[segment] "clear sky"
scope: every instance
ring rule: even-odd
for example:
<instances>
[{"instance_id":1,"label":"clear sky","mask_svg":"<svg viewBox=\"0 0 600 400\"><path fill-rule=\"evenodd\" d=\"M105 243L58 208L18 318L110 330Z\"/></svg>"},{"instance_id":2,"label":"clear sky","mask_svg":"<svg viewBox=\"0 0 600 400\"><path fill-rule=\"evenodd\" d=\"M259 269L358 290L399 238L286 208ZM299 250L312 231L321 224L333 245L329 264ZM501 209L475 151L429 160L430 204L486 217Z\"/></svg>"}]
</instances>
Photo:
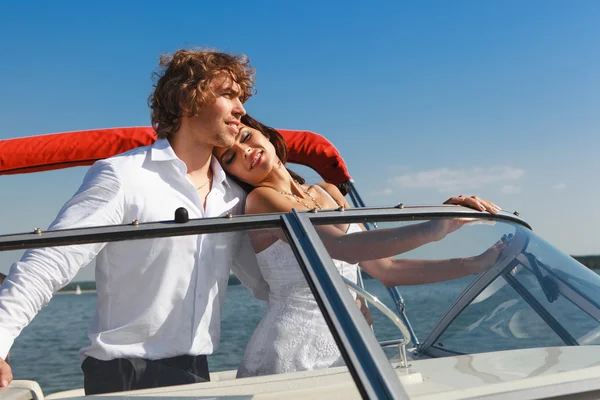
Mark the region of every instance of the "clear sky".
<instances>
[{"instance_id":1,"label":"clear sky","mask_svg":"<svg viewBox=\"0 0 600 400\"><path fill-rule=\"evenodd\" d=\"M274 127L311 130L327 136L342 153L367 205L440 203L453 194L476 194L494 201L508 211L518 210L540 235L570 254L600 254L599 212L600 134L600 1L403 1L327 1L211 1L109 1L1 2L0 11L0 139L73 130L150 124L146 99L152 90L151 73L156 69L159 55L182 47L205 46L248 55L257 70L257 94L247 102L247 111ZM0 233L29 231L36 227L45 228L79 185L86 168L0 178ZM0 254L0 271L6 271L19 252ZM81 279L92 277L90 270Z\"/></svg>"}]
</instances>

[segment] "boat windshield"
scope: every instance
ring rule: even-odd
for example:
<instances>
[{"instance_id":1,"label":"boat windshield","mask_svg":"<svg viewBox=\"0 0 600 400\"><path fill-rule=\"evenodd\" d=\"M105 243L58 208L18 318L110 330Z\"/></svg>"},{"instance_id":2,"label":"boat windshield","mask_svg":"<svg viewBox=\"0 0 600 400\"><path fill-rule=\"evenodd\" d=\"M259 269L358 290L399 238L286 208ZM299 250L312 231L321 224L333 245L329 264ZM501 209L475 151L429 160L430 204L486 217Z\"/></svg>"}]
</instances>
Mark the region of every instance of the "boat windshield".
<instances>
[{"instance_id":1,"label":"boat windshield","mask_svg":"<svg viewBox=\"0 0 600 400\"><path fill-rule=\"evenodd\" d=\"M519 229L515 237L514 254L507 255L509 259L487 285L456 316L439 337L432 341L432 348L457 353L468 353L548 346L581 345L600 344L600 278L594 271L590 270L528 230Z\"/></svg>"},{"instance_id":2,"label":"boat windshield","mask_svg":"<svg viewBox=\"0 0 600 400\"><path fill-rule=\"evenodd\" d=\"M365 277L363 299L379 298L395 311L386 287L397 287L404 297L408 318L421 345L415 350L432 356L545 346L600 343L600 278L535 235L518 218L508 215L492 216L456 207L404 209L362 209L208 218L181 223L170 221L36 233L0 236L0 250L111 242L111 251L118 251L121 240L134 240L141 256L153 258L151 237L159 237L165 247L190 250L189 264L162 268L163 280L146 281L140 268L121 268L117 274L109 274L96 264L97 291L93 300L108 296L109 279L117 279L124 288L122 301L131 305L132 319L143 309L152 314L152 322L180 316L183 325L162 334L180 337L180 332L194 332L199 325L210 323L201 313L186 318L195 301L220 312L217 316L221 322L220 349L211 357L213 371L230 370L229 378L262 374L341 366L348 367L360 393L380 397L386 393L404 393L395 371L400 365L398 344L411 336L395 316L371 305L368 312L348 289ZM173 309L155 308L146 296L127 296L138 291L140 281L148 292L155 292L167 282L174 287L192 288L208 280L220 290L200 299L173 303ZM26 349L41 341L35 326L61 304L55 298L18 338ZM207 268L196 268L195 246L209 246L215 250ZM266 302L253 299L248 290L230 285L229 266ZM91 320L81 320L79 348L89 344L84 332ZM14 371L22 378L45 375L29 365L27 371ZM146 330L126 333L143 341ZM376 229L365 233L363 223L378 223ZM73 321L64 319L69 331L75 331ZM79 364L74 350L71 366ZM14 346L14 357L23 357ZM228 286L229 297L220 296ZM53 382L41 382L43 388Z\"/></svg>"},{"instance_id":3,"label":"boat windshield","mask_svg":"<svg viewBox=\"0 0 600 400\"><path fill-rule=\"evenodd\" d=\"M357 252L347 259L355 258L363 271L365 289L382 301L391 309L396 311L396 306L387 292L387 287L397 287L403 298L406 306L406 313L417 339L425 339L452 304L458 299L462 292L495 263L501 252L502 238L515 233L517 225L511 223L481 219L445 218L432 220L381 222L375 217L370 221L377 224L377 230L359 238L356 233L365 228L360 224L318 225L317 230L332 259L340 259L348 256L348 249L329 237L333 228L348 230L348 236L357 236L357 243L352 246ZM380 342L399 338L398 328L378 311L373 309L374 331Z\"/></svg>"},{"instance_id":4,"label":"boat windshield","mask_svg":"<svg viewBox=\"0 0 600 400\"><path fill-rule=\"evenodd\" d=\"M364 287L392 309L396 309L385 287L395 286L403 297L406 314L417 339L423 344L417 349L431 356L439 356L536 347L593 344L600 344L600 277L523 226L507 220L456 218L442 218L414 221L380 222L374 217L363 221L377 223L379 236L367 237L356 241L354 250L350 254L340 246L340 240L330 237L332 228L347 229L349 234L364 228L357 224L318 225L317 230L332 259L346 258L357 260L365 273ZM376 310L372 310L375 334L381 342L399 338L398 329Z\"/></svg>"}]
</instances>

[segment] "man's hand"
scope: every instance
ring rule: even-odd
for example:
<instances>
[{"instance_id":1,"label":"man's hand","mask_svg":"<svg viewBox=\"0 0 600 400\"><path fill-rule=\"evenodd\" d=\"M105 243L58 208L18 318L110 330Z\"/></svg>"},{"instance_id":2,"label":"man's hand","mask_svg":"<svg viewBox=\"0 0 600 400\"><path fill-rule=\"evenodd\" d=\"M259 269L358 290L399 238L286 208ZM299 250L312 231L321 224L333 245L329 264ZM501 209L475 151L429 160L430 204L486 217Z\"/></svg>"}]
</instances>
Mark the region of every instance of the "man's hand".
<instances>
[{"instance_id":1,"label":"man's hand","mask_svg":"<svg viewBox=\"0 0 600 400\"><path fill-rule=\"evenodd\" d=\"M12 369L8 363L0 358L0 387L7 387L13 379Z\"/></svg>"},{"instance_id":2,"label":"man's hand","mask_svg":"<svg viewBox=\"0 0 600 400\"><path fill-rule=\"evenodd\" d=\"M475 209L481 211L486 211L492 214L498 213L501 209L500 207L493 203L484 199L482 199L476 196L471 196L467 197L463 195L460 195L456 197L452 197L442 204L449 204L460 205Z\"/></svg>"}]
</instances>

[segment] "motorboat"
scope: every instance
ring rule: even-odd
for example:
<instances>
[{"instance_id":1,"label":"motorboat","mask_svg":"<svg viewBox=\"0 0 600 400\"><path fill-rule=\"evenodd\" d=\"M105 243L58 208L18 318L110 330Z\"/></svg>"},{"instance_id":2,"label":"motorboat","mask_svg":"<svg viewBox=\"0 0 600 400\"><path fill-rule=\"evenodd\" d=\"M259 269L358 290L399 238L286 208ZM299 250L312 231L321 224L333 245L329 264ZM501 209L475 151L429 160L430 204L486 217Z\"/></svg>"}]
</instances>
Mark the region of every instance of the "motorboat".
<instances>
[{"instance_id":1,"label":"motorboat","mask_svg":"<svg viewBox=\"0 0 600 400\"><path fill-rule=\"evenodd\" d=\"M333 368L236 379L236 370L211 373L211 382L102 395L106 397L150 398L179 397L226 399L316 399L345 398L394 399L583 399L600 397L600 312L600 277L538 236L520 216L505 211L494 215L456 206L417 206L398 204L388 207L365 207L338 151L322 136L302 131L281 131L290 145L291 161L312 167L327 181L339 186L356 208L343 208L210 218L181 221L134 221L128 224L57 231L36 231L0 236L0 251L90 243L202 234L214 235L237 231L255 232L277 228L284 232L346 365ZM412 288L407 285L386 288L390 299L380 299L366 290L362 279L352 283L339 275L329 249L319 232L324 225L363 223L369 234L388 235L386 244L398 241L395 232L404 227L428 224L434 228L449 224L459 226L454 232L410 251L396 253L391 259L419 265L437 260L436 281L418 288L438 302L425 312L411 313L411 303L402 297ZM76 132L0 141L0 174L25 173L86 164L153 141L152 128L140 127ZM17 380L0 392L1 399L44 399L43 391L36 382ZM352 292L366 299L376 322L371 327L356 306ZM446 265L479 259L478 267L449 275ZM50 394L47 399L83 397L82 389ZM495 244L502 243L502 249L492 258L482 257ZM392 337L380 338L384 324L391 326ZM377 242L373 242L373 255L378 253Z\"/></svg>"}]
</instances>

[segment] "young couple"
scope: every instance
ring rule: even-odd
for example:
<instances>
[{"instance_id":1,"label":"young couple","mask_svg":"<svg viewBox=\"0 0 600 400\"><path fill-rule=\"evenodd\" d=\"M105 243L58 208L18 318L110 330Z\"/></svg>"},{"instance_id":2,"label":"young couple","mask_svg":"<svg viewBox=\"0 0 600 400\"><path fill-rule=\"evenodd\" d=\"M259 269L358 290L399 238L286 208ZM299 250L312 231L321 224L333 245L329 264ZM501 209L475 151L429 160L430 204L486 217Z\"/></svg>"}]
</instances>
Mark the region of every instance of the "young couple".
<instances>
[{"instance_id":1,"label":"young couple","mask_svg":"<svg viewBox=\"0 0 600 400\"><path fill-rule=\"evenodd\" d=\"M69 282L81 268L96 257L97 308L89 331L90 345L81 350L86 395L206 381L209 377L206 355L218 350L220 331L220 312L231 268L256 297L269 301L266 313L249 344L239 375L246 376L336 365L340 356L320 315L309 326L304 322L319 312L284 237L271 231L249 238L243 234L187 236L28 250L13 266L0 290L0 384L6 387L13 377L9 364L3 361L16 337L54 293ZM277 132L247 117L243 104L253 93L254 71L245 57L204 50L181 50L161 59L162 70L149 100L153 125L159 138L152 146L140 148L93 164L76 194L63 206L49 230L172 219L175 208L185 207L193 219L246 212L252 213L347 206L344 198L333 185L305 186L285 169L286 145ZM385 231L363 232L359 225L320 227L323 238L343 275L356 280L356 263L387 285L430 282L473 273L497 255L496 247L471 260L422 261L416 262L387 258L439 239L458 227L454 224L430 222ZM494 213L499 210L494 204L477 198L460 196L447 201ZM375 255L353 251L367 241L374 243ZM257 187L248 194L225 171L236 177L243 186ZM319 357L306 357L307 352L327 347ZM286 321L293 321L303 329L286 329Z\"/></svg>"}]
</instances>

